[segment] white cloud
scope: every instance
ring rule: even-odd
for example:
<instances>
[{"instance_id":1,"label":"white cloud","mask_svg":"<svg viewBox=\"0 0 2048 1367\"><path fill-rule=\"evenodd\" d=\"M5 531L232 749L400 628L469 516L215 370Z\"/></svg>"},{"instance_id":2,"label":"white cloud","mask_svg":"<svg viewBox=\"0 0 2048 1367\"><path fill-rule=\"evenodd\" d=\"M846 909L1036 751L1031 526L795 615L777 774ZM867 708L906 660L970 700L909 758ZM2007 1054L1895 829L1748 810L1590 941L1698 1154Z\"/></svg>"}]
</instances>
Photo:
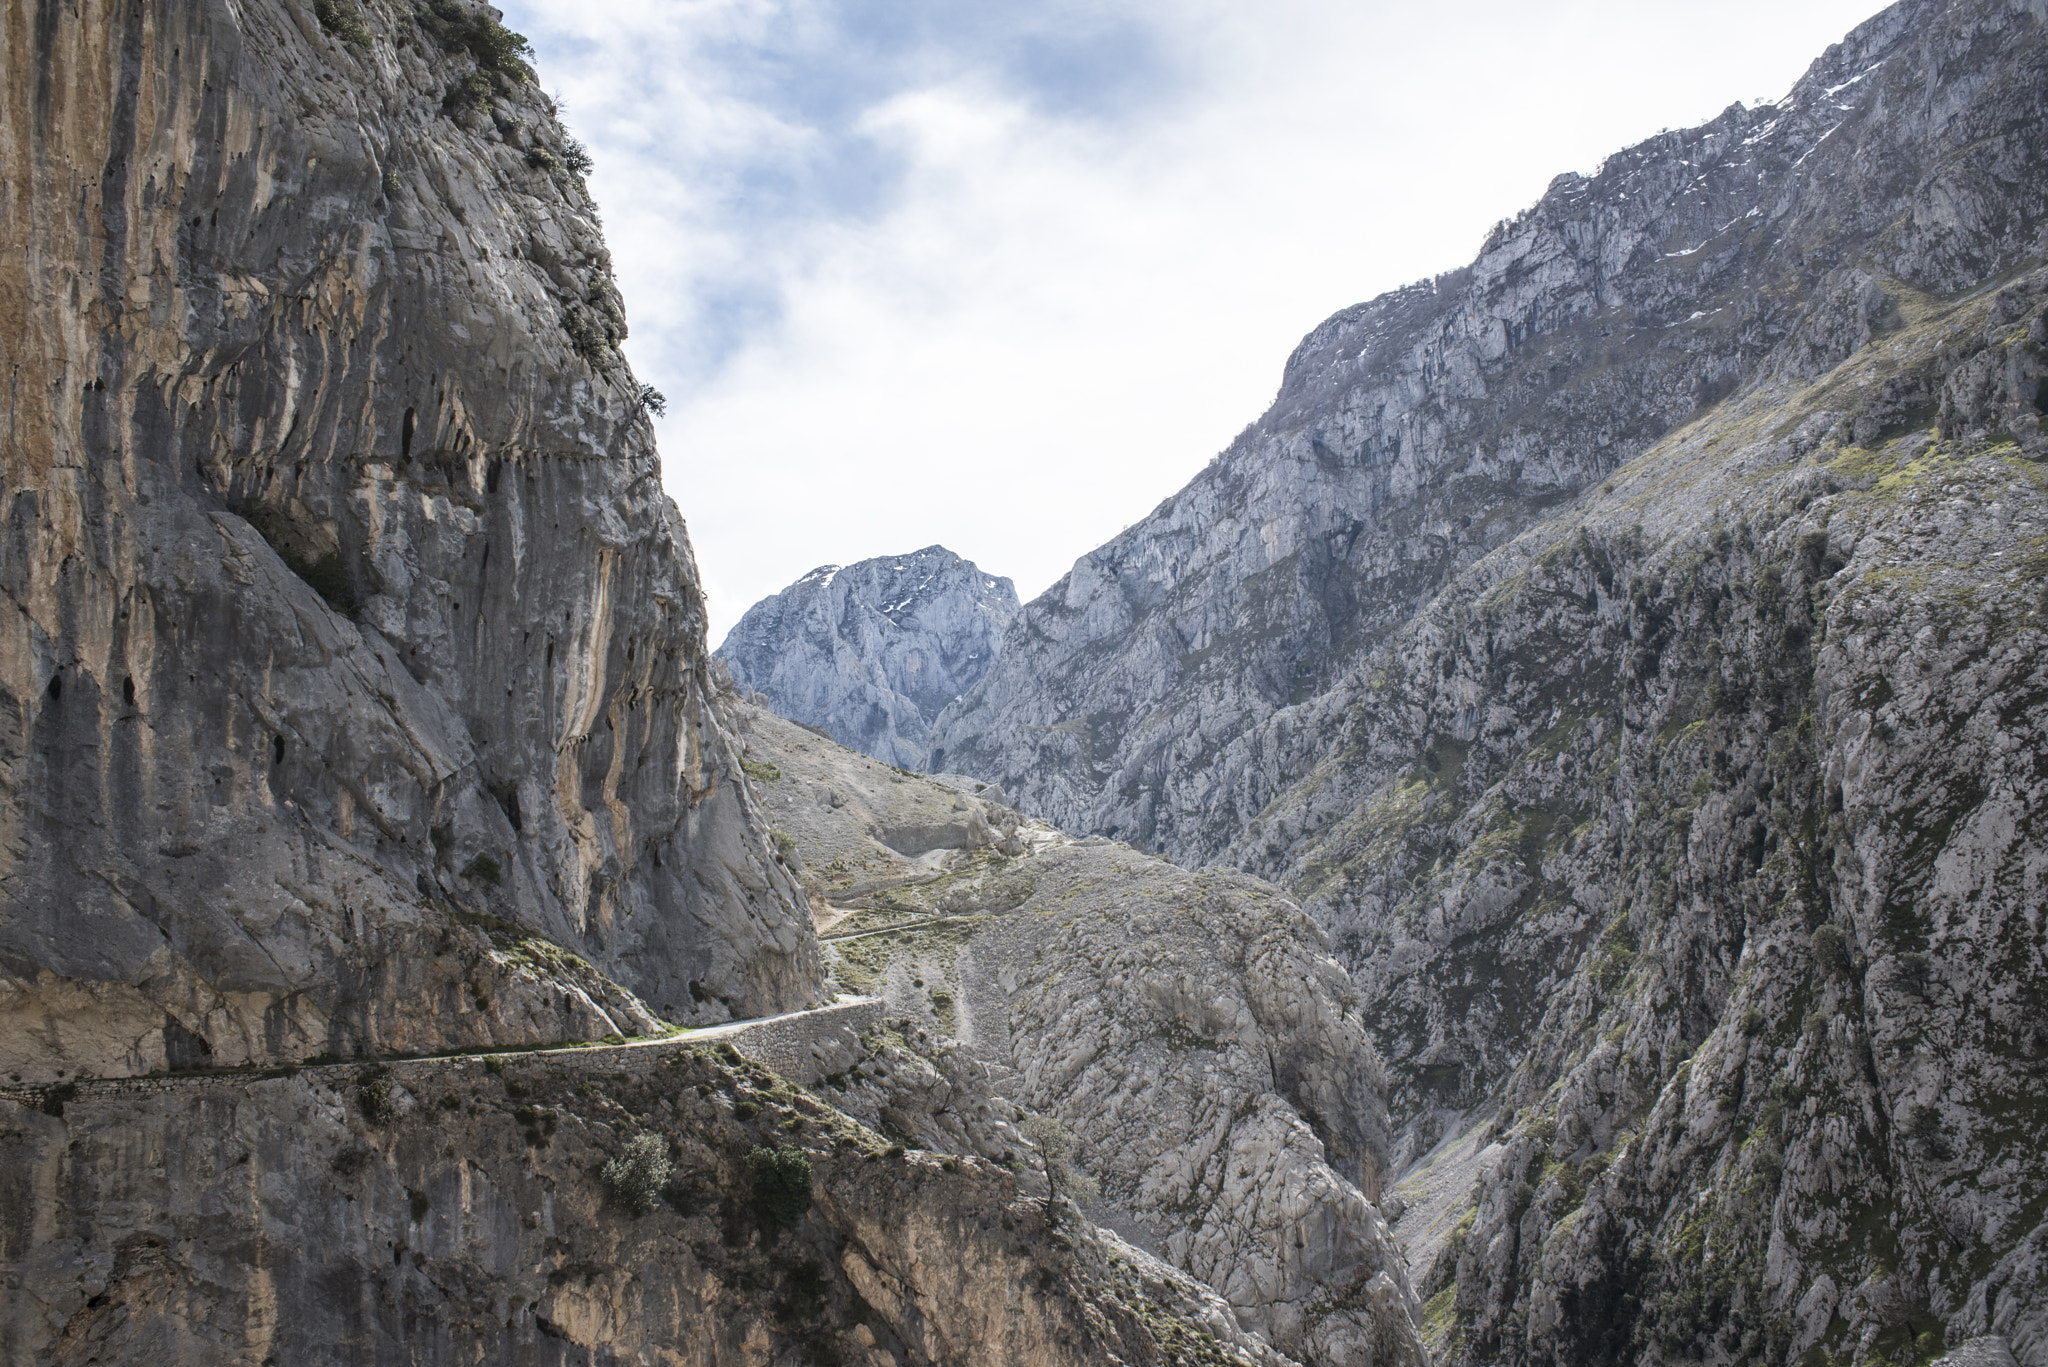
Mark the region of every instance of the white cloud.
<instances>
[{"instance_id":1,"label":"white cloud","mask_svg":"<svg viewBox=\"0 0 2048 1367\"><path fill-rule=\"evenodd\" d=\"M1130 0L1085 11L986 5L964 30L941 0L617 0L601 9L561 0L519 0L507 18L535 39L542 77L599 163L594 180L634 331L629 356L671 400L661 431L666 483L686 515L711 597L714 642L748 605L815 566L942 543L1037 593L1083 553L1166 498L1263 409L1298 338L1336 308L1469 260L1490 224L1532 202L1549 180L1659 130L1707 119L1737 98L1774 97L1870 8L1870 0L1728 0L1713 7L1480 1L1455 8L1276 0L1258 6Z\"/></svg>"}]
</instances>

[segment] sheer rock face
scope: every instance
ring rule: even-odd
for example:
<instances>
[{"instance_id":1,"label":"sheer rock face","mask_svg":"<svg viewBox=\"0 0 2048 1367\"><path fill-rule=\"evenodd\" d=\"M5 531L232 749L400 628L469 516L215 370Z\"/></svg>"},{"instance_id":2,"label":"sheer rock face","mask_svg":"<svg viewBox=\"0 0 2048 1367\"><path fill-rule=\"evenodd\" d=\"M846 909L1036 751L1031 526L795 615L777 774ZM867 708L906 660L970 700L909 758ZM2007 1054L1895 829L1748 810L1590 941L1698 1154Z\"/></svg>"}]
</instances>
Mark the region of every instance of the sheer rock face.
<instances>
[{"instance_id":1,"label":"sheer rock face","mask_svg":"<svg viewBox=\"0 0 2048 1367\"><path fill-rule=\"evenodd\" d=\"M930 1367L976 1360L1054 1367L1103 1364L1289 1367L1198 1284L1073 1219L1048 1224L1043 1177L966 1154L890 1151L882 1136L755 1068L691 1047L662 1047L396 1064L383 1075L329 1067L262 1081L189 1079L140 1095L89 1082L55 1114L0 1099L0 1207L13 1216L0 1231L0 1356L42 1364L401 1361L422 1364L653 1361L758 1367L821 1359L867 1367ZM602 1175L647 1135L668 1172L648 1182L649 1209L638 1211ZM759 1147L801 1152L808 1166L780 1217L746 1158Z\"/></svg>"},{"instance_id":2,"label":"sheer rock face","mask_svg":"<svg viewBox=\"0 0 2048 1367\"><path fill-rule=\"evenodd\" d=\"M871 559L848 566L823 566L749 609L717 652L737 682L766 696L775 712L827 732L850 748L912 770L927 767L930 724L940 711L979 680L994 661L1002 630L1018 608L1014 586L1009 579L990 576L941 546L933 546L911 554Z\"/></svg>"},{"instance_id":3,"label":"sheer rock face","mask_svg":"<svg viewBox=\"0 0 2048 1367\"><path fill-rule=\"evenodd\" d=\"M1888 324L1883 278L1942 295L1967 288L2038 251L2044 205L2039 5L2015 0L1905 0L1830 49L1784 100L1661 136L1610 157L1592 176L1561 175L1537 205L1496 228L1471 266L1339 312L1307 336L1287 363L1276 403L1195 480L1024 608L1008 627L996 667L933 725L944 768L998 783L1015 801L1066 829L1123 838L1192 865L1217 857L1270 800L1327 754L1326 737L1288 725L1284 710L1320 696L1462 571L1766 369L1815 376Z\"/></svg>"},{"instance_id":4,"label":"sheer rock face","mask_svg":"<svg viewBox=\"0 0 2048 1367\"><path fill-rule=\"evenodd\" d=\"M559 973L496 953L484 929L503 923L574 949L674 1019L765 1012L809 1001L820 969L797 887L766 844L710 689L698 579L679 515L661 493L651 435L615 343L624 326L591 202L556 156L564 135L523 71L479 72L464 38L495 11L454 21L366 7L367 44L327 32L298 0L241 6L207 3L14 10L0 26L0 143L11 254L0 266L0 319L13 376L0 468L6 508L0 579L0 1067L48 1075L605 1034L634 1019L581 1000Z\"/></svg>"},{"instance_id":5,"label":"sheer rock face","mask_svg":"<svg viewBox=\"0 0 2048 1367\"><path fill-rule=\"evenodd\" d=\"M1462 577L1300 724L1343 736L1342 751L1273 803L1236 852L1301 894L1356 969L1368 1025L1387 1054L1399 1160L1470 1131L1396 1188L1419 1196L1464 1164L1464 1224L1396 1224L1470 1361L1602 1361L1642 1354L1711 1362L1793 1361L1817 1345L1856 1363L1917 1357L1978 1334L2008 1337L2023 1363L2048 1361L2044 1153L2031 1138L2048 1078L2042 818L2048 811L2048 612L2038 567L2048 533L2048 268L1949 301L1899 293L1903 323L1812 384L1763 385L1661 443L1575 511L1508 546Z\"/></svg>"}]
</instances>

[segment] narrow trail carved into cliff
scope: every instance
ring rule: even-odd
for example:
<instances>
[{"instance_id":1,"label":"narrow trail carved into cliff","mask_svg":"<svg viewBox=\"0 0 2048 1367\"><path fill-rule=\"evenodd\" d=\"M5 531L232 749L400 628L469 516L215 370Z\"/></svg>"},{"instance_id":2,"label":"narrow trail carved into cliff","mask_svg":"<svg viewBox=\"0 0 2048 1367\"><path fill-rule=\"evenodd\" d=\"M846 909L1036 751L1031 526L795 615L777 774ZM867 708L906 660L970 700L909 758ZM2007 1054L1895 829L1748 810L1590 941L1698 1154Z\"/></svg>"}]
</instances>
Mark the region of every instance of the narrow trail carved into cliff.
<instances>
[{"instance_id":1,"label":"narrow trail carved into cliff","mask_svg":"<svg viewBox=\"0 0 2048 1367\"><path fill-rule=\"evenodd\" d=\"M366 1055L338 1061L257 1069L194 1070L145 1074L127 1077L81 1078L54 1084L0 1086L0 1098L31 1106L58 1107L69 1101L124 1095L144 1095L194 1085L244 1086L252 1081L309 1074L339 1074L370 1068L455 1062L478 1058L510 1059L571 1053L598 1061L636 1050L665 1047L685 1048L713 1042L727 1042L752 1057L745 1045L748 1036L773 1030L793 1041L809 1037L809 1025L842 1028L851 1022L844 1018L880 1013L883 1003L880 997L843 995L825 1006L683 1030L673 1034L632 1038L616 1044L591 1044L572 1041L537 1047L463 1050L432 1054ZM772 1067L768 1059L754 1059Z\"/></svg>"}]
</instances>

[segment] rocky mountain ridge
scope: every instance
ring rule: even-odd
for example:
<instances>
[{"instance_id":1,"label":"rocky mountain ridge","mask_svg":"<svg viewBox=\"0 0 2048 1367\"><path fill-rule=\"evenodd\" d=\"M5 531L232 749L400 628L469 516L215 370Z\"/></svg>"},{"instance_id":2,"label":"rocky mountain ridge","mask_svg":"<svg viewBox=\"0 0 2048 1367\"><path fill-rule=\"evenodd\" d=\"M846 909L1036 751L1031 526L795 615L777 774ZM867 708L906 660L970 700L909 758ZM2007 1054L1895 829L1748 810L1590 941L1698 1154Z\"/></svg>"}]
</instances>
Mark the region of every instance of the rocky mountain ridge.
<instances>
[{"instance_id":1,"label":"rocky mountain ridge","mask_svg":"<svg viewBox=\"0 0 2048 1367\"><path fill-rule=\"evenodd\" d=\"M0 150L20 254L0 269L22 400L8 411L0 675L0 980L8 1083L0 1092L0 1352L24 1362L663 1357L871 1363L1624 1364L2048 1367L2043 880L2048 365L2042 5L1907 0L1827 55L1788 101L1632 149L1497 232L1474 268L1340 315L1297 353L1275 412L1198 481L1013 623L1003 660L940 725L934 768L1024 756L1000 787L922 777L856 755L728 690L708 655L689 544L660 479L581 162L496 11L463 3L207 3L24 14L0 28ZM789 1077L672 1026L807 1007L849 987L881 999L808 1009ZM1169 848L1201 869L1033 818L1041 806Z\"/></svg>"},{"instance_id":2,"label":"rocky mountain ridge","mask_svg":"<svg viewBox=\"0 0 2048 1367\"><path fill-rule=\"evenodd\" d=\"M931 723L945 707L982 677L994 660L1002 629L1018 607L1012 581L991 575L939 545L906 555L878 557L845 566L820 566L784 590L750 607L716 652L740 685L765 696L779 714L823 730L852 749L907 768L926 768Z\"/></svg>"},{"instance_id":3,"label":"rocky mountain ridge","mask_svg":"<svg viewBox=\"0 0 2048 1367\"><path fill-rule=\"evenodd\" d=\"M2048 1362L2036 1102L2048 1090L2033 1004L2048 998L2040 871L2048 701L2039 675L2048 258L2048 16L2038 4L1896 4L1825 55L1787 100L1632 148L1496 231L1474 267L1339 314L1303 342L1273 410L1190 486L1019 613L995 670L936 726L945 762L1066 823L1273 878L1331 934L1388 1068L1396 1233L1412 1261L1431 1341L1453 1363L1923 1363L1977 1339L2027 1365Z\"/></svg>"},{"instance_id":4,"label":"rocky mountain ridge","mask_svg":"<svg viewBox=\"0 0 2048 1367\"><path fill-rule=\"evenodd\" d=\"M986 778L1064 829L1101 831L1195 865L1220 855L1275 794L1319 759L1317 737L1300 738L1280 714L1326 690L1451 579L1686 421L1765 373L1819 374L1890 324L1886 277L1941 296L1970 288L2040 251L2041 188L2029 139L2040 113L2031 94L2038 7L2028 3L1957 5L1920 0L1887 8L1822 57L1783 100L1653 139L1610 157L1593 176L1560 175L1537 205L1495 228L1473 265L1340 312L1309 334L1288 361L1276 403L1195 480L1024 608L1010 628L997 667L934 725L935 766Z\"/></svg>"}]
</instances>

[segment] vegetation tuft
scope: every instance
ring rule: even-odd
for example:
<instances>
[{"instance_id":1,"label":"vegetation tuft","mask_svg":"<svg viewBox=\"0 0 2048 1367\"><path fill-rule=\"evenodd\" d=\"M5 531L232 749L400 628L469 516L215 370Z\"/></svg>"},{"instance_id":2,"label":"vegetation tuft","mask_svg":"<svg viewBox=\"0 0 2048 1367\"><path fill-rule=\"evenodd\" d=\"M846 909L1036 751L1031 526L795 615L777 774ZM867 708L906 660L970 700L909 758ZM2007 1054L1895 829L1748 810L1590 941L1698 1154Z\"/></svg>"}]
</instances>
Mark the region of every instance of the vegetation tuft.
<instances>
[{"instance_id":1,"label":"vegetation tuft","mask_svg":"<svg viewBox=\"0 0 2048 1367\"><path fill-rule=\"evenodd\" d=\"M813 1173L808 1156L798 1147L756 1146L746 1155L745 1168L756 1206L767 1220L780 1229L794 1228L811 1205Z\"/></svg>"},{"instance_id":2,"label":"vegetation tuft","mask_svg":"<svg viewBox=\"0 0 2048 1367\"><path fill-rule=\"evenodd\" d=\"M323 30L359 48L368 49L372 42L372 35L356 7L347 0L315 0L314 9L316 18Z\"/></svg>"},{"instance_id":3,"label":"vegetation tuft","mask_svg":"<svg viewBox=\"0 0 2048 1367\"><path fill-rule=\"evenodd\" d=\"M1056 1223L1058 1217L1057 1202L1062 1195L1083 1203L1096 1199L1100 1191L1098 1182L1073 1164L1074 1136L1061 1122L1051 1116L1033 1115L1027 1117L1020 1127L1023 1133L1038 1149L1045 1163L1049 1189L1047 1211L1048 1223Z\"/></svg>"},{"instance_id":4,"label":"vegetation tuft","mask_svg":"<svg viewBox=\"0 0 2048 1367\"><path fill-rule=\"evenodd\" d=\"M358 1079L358 1101L362 1114L370 1124L381 1127L391 1124L399 1118L399 1110L395 1098L393 1084L389 1076L381 1070L370 1070Z\"/></svg>"},{"instance_id":5,"label":"vegetation tuft","mask_svg":"<svg viewBox=\"0 0 2048 1367\"><path fill-rule=\"evenodd\" d=\"M474 59L479 70L516 84L532 81L534 74L527 60L533 55L529 40L481 12L470 10L455 0L434 0L414 16L446 51L466 53Z\"/></svg>"},{"instance_id":6,"label":"vegetation tuft","mask_svg":"<svg viewBox=\"0 0 2048 1367\"><path fill-rule=\"evenodd\" d=\"M600 1181L610 1198L623 1209L636 1217L653 1210L674 1171L666 1140L657 1134L643 1133L628 1143L623 1154L606 1162L600 1172Z\"/></svg>"},{"instance_id":7,"label":"vegetation tuft","mask_svg":"<svg viewBox=\"0 0 2048 1367\"><path fill-rule=\"evenodd\" d=\"M574 350L588 361L601 369L609 364L613 356L611 336L589 310L572 305L564 313L564 328Z\"/></svg>"}]
</instances>

